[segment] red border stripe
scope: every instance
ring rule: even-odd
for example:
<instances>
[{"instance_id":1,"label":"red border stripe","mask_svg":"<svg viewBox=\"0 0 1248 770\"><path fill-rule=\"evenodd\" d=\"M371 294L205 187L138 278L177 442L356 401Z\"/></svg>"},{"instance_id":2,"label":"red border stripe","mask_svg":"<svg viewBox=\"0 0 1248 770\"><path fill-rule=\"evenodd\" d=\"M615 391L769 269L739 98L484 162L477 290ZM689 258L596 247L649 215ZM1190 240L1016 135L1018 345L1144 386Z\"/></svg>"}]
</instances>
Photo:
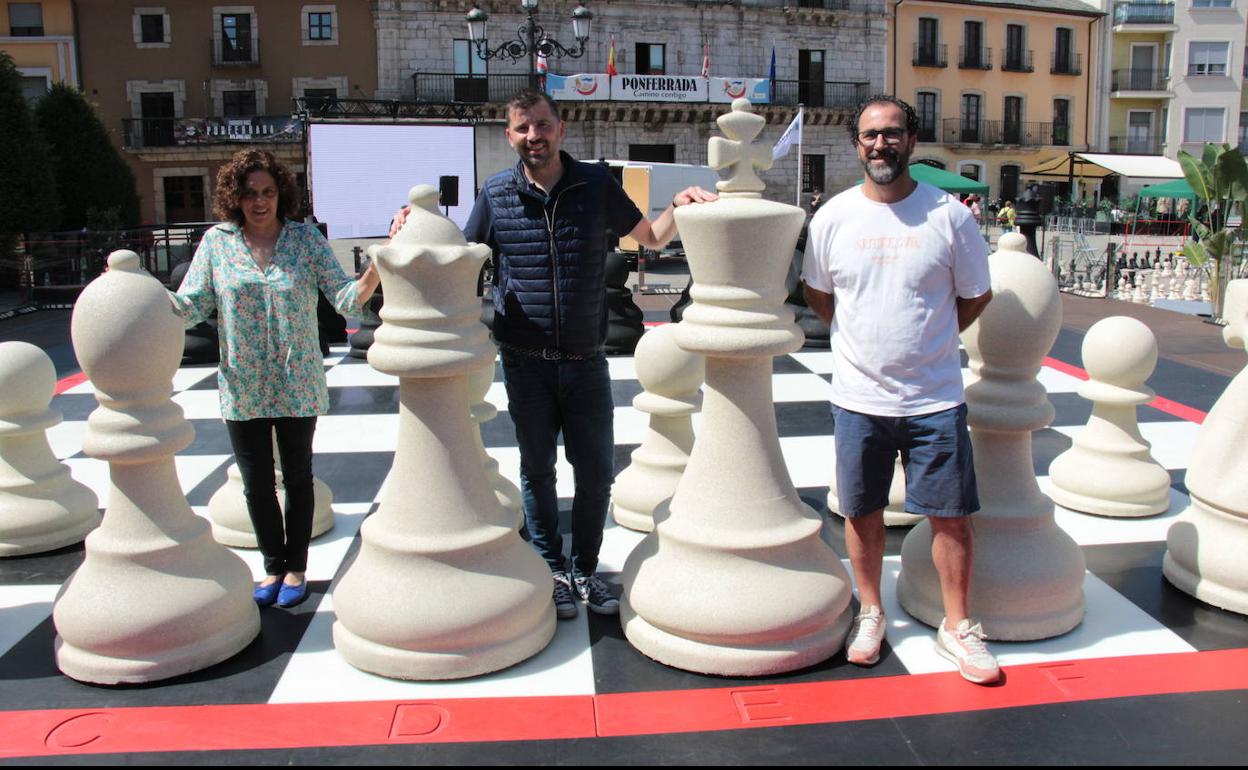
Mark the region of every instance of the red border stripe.
<instances>
[{"instance_id":1,"label":"red border stripe","mask_svg":"<svg viewBox=\"0 0 1248 770\"><path fill-rule=\"evenodd\" d=\"M1166 413L1201 425L1207 416L1206 412L1160 396L1157 396L1145 405ZM1091 379L1086 370L1047 356L1044 360L1045 366L1085 381Z\"/></svg>"},{"instance_id":2,"label":"red border stripe","mask_svg":"<svg viewBox=\"0 0 1248 770\"><path fill-rule=\"evenodd\" d=\"M0 712L0 757L18 757L136 752L303 748L307 747L561 739L676 733L869 720L1177 693L1248 689L1248 649L1227 650L1049 662L1008 667L1003 686L979 687L963 682L955 672L823 682L577 696L320 703L81 709Z\"/></svg>"},{"instance_id":3,"label":"red border stripe","mask_svg":"<svg viewBox=\"0 0 1248 770\"><path fill-rule=\"evenodd\" d=\"M58 395L70 389L83 382L87 381L87 377L83 371L75 374L64 377L57 382L54 393Z\"/></svg>"}]
</instances>

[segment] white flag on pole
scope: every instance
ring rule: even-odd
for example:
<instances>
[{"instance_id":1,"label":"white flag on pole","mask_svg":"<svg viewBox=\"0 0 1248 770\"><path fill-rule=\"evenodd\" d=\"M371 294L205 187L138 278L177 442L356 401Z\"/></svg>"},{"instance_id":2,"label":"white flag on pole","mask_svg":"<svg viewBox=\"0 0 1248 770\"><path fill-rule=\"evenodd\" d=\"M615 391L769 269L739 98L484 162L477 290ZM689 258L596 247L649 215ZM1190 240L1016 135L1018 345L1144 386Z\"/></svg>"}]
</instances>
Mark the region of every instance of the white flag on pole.
<instances>
[{"instance_id":1,"label":"white flag on pole","mask_svg":"<svg viewBox=\"0 0 1248 770\"><path fill-rule=\"evenodd\" d=\"M773 159L779 159L787 155L792 145L796 144L800 145L802 140L801 135L802 129L803 113L800 108L798 113L786 129L774 147L773 152Z\"/></svg>"}]
</instances>

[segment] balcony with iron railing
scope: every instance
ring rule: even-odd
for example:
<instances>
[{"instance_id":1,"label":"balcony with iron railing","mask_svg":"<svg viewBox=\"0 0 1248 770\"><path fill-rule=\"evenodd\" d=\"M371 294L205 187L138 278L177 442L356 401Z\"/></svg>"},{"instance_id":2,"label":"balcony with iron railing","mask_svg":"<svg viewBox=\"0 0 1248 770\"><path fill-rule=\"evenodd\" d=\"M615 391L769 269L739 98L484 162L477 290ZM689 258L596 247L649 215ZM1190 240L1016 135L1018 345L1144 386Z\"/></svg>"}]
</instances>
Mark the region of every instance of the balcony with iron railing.
<instances>
[{"instance_id":1,"label":"balcony with iron railing","mask_svg":"<svg viewBox=\"0 0 1248 770\"><path fill-rule=\"evenodd\" d=\"M1055 52L1051 54L1051 61L1050 74L1065 75L1073 75L1077 76L1082 74L1082 54L1068 54L1061 57Z\"/></svg>"},{"instance_id":2,"label":"balcony with iron railing","mask_svg":"<svg viewBox=\"0 0 1248 770\"><path fill-rule=\"evenodd\" d=\"M1001 70L1004 71L1028 73L1034 72L1033 59L1033 50L1028 50L1007 48L1001 62Z\"/></svg>"},{"instance_id":3,"label":"balcony with iron railing","mask_svg":"<svg viewBox=\"0 0 1248 770\"><path fill-rule=\"evenodd\" d=\"M1160 137L1152 134L1142 135L1114 136L1109 137L1109 152L1146 155L1159 155L1163 154L1164 143Z\"/></svg>"},{"instance_id":4,"label":"balcony with iron railing","mask_svg":"<svg viewBox=\"0 0 1248 770\"><path fill-rule=\"evenodd\" d=\"M251 67L260 65L260 46L258 37L249 34L235 37L226 37L210 39L211 60L214 67Z\"/></svg>"},{"instance_id":5,"label":"balcony with iron railing","mask_svg":"<svg viewBox=\"0 0 1248 770\"><path fill-rule=\"evenodd\" d=\"M942 121L941 141L945 144L966 144L1022 146L1029 147L1065 144L1065 141L1055 141L1054 123L1040 122L989 120L967 121L960 118L949 118ZM1062 137L1066 135L1063 126L1058 126L1061 131Z\"/></svg>"},{"instance_id":6,"label":"balcony with iron railing","mask_svg":"<svg viewBox=\"0 0 1248 770\"><path fill-rule=\"evenodd\" d=\"M215 145L251 143L297 143L303 141L303 124L289 115L276 116L188 118L149 118L123 119L123 141L125 149L136 150L170 147L198 147Z\"/></svg>"},{"instance_id":7,"label":"balcony with iron railing","mask_svg":"<svg viewBox=\"0 0 1248 770\"><path fill-rule=\"evenodd\" d=\"M983 46L964 46L959 46L958 68L963 69L969 69L992 70L992 48Z\"/></svg>"},{"instance_id":8,"label":"balcony with iron railing","mask_svg":"<svg viewBox=\"0 0 1248 770\"><path fill-rule=\"evenodd\" d=\"M937 67L942 68L947 67L947 44L932 44L914 43L912 65L918 67Z\"/></svg>"},{"instance_id":9,"label":"balcony with iron railing","mask_svg":"<svg viewBox=\"0 0 1248 770\"><path fill-rule=\"evenodd\" d=\"M863 82L776 80L773 84L772 104L783 106L796 106L800 104L810 107L853 109L870 95L870 84Z\"/></svg>"},{"instance_id":10,"label":"balcony with iron railing","mask_svg":"<svg viewBox=\"0 0 1248 770\"><path fill-rule=\"evenodd\" d=\"M447 73L413 73L413 100L423 104L452 104L456 103L477 104L506 102L517 91L529 85L529 76L524 74L497 74L466 76ZM800 104L810 107L853 109L870 94L870 83L800 80L776 80L773 84L772 104L783 106L796 106ZM633 101L625 98L611 98L610 101Z\"/></svg>"},{"instance_id":11,"label":"balcony with iron railing","mask_svg":"<svg viewBox=\"0 0 1248 770\"><path fill-rule=\"evenodd\" d=\"M939 139L938 135L939 133L935 123L931 124L921 124L919 129L916 135L919 142L928 143L936 143Z\"/></svg>"},{"instance_id":12,"label":"balcony with iron railing","mask_svg":"<svg viewBox=\"0 0 1248 770\"><path fill-rule=\"evenodd\" d=\"M1169 2L1142 2L1138 0L1131 0L1127 2L1116 2L1113 11L1113 25L1141 24L1164 25L1174 24L1174 4Z\"/></svg>"},{"instance_id":13,"label":"balcony with iron railing","mask_svg":"<svg viewBox=\"0 0 1248 770\"><path fill-rule=\"evenodd\" d=\"M1144 92L1163 92L1169 89L1169 71L1164 69L1116 69L1111 72L1111 92L1125 92L1129 91Z\"/></svg>"}]
</instances>

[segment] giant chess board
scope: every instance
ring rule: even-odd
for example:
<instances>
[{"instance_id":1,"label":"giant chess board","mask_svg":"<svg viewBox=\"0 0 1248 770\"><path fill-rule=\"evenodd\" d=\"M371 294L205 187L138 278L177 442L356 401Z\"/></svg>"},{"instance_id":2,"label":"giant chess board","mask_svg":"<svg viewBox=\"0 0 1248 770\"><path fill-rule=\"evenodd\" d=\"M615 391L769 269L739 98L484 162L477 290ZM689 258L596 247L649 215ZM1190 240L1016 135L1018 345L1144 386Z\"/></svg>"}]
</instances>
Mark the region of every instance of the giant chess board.
<instances>
[{"instance_id":1,"label":"giant chess board","mask_svg":"<svg viewBox=\"0 0 1248 770\"><path fill-rule=\"evenodd\" d=\"M1039 642L993 644L1006 673L1004 686L980 689L963 683L932 647L932 630L909 618L894 599L904 530L890 530L884 577L890 638L881 663L870 670L847 665L842 654L810 669L760 681L699 676L651 662L626 643L617 619L586 614L560 623L552 645L535 657L505 671L464 681L421 683L385 679L353 669L334 651L332 636L334 580L357 549L360 523L375 507L396 443L397 381L337 348L325 360L332 412L317 422L314 472L334 490L335 528L312 542L308 570L313 596L294 611L264 608L262 636L240 655L205 671L149 686L107 688L84 685L61 676L54 663L51 606L61 584L83 559L81 546L29 557L0 560L0 757L207 750L246 750L582 739L764 728L782 731L801 725L825 725L1180 693L1248 690L1248 619L1204 605L1166 584L1159 570L1167 528L1188 503L1182 478L1203 412L1226 380L1208 375L1195 407L1174 389L1140 411L1141 432L1173 479L1169 512L1141 520L1114 520L1057 509L1057 522L1085 549L1086 620L1070 634ZM780 441L792 480L808 505L824 511L833 441L828 402L830 352L804 351L775 359L773 385ZM219 413L214 367L179 369L173 381L174 398L196 429L195 443L176 457L178 475L193 509L203 516L232 459ZM78 375L62 381L52 405L66 417L48 436L55 454L107 503L108 466L81 453L86 418L96 406L91 384ZM1049 358L1039 376L1057 410L1053 425L1034 434L1035 471L1043 490L1048 466L1087 420L1091 406L1075 393L1083 372L1069 362ZM620 471L643 436L647 416L630 406L639 389L631 357L609 359L615 402L616 468ZM501 414L482 428L486 446L506 477L518 482L519 459L500 374L487 396ZM600 568L611 581L642 536L608 522ZM573 473L560 458L558 488L566 527ZM827 511L826 537L843 556L842 527ZM258 579L263 572L258 552L238 550ZM1246 725L1243 697L1224 719ZM1192 757L1218 760L1208 745L1192 747ZM1136 762L1165 757L1136 746ZM493 753L494 761L526 761L521 754Z\"/></svg>"}]
</instances>

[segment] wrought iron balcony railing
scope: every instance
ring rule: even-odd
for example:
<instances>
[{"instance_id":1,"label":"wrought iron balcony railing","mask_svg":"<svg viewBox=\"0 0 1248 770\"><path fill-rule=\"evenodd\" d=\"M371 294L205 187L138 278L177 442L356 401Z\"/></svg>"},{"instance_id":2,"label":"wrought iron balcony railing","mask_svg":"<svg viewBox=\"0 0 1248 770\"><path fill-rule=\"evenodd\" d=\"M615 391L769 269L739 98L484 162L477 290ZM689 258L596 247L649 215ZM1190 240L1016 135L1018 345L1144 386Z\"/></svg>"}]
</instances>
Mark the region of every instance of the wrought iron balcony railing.
<instances>
[{"instance_id":1,"label":"wrought iron balcony railing","mask_svg":"<svg viewBox=\"0 0 1248 770\"><path fill-rule=\"evenodd\" d=\"M947 144L1011 145L1024 146L1045 146L1067 143L1055 141L1055 133L1053 123L1018 121L992 120L967 121L960 118L949 118L942 121L941 142Z\"/></svg>"},{"instance_id":2,"label":"wrought iron balcony railing","mask_svg":"<svg viewBox=\"0 0 1248 770\"><path fill-rule=\"evenodd\" d=\"M969 47L964 45L959 47L958 67L962 69L973 69L992 70L992 49L988 47Z\"/></svg>"},{"instance_id":3,"label":"wrought iron balcony railing","mask_svg":"<svg viewBox=\"0 0 1248 770\"><path fill-rule=\"evenodd\" d=\"M947 44L931 44L915 43L914 46L912 66L947 68Z\"/></svg>"},{"instance_id":4,"label":"wrought iron balcony railing","mask_svg":"<svg viewBox=\"0 0 1248 770\"><path fill-rule=\"evenodd\" d=\"M1058 54L1055 52L1051 54L1051 62L1050 73L1064 75L1082 75L1082 54L1068 54L1059 58Z\"/></svg>"},{"instance_id":5,"label":"wrought iron balcony railing","mask_svg":"<svg viewBox=\"0 0 1248 770\"><path fill-rule=\"evenodd\" d=\"M1001 64L1001 69L1005 71L1029 73L1034 71L1032 50L1014 49L1007 48Z\"/></svg>"}]
</instances>

